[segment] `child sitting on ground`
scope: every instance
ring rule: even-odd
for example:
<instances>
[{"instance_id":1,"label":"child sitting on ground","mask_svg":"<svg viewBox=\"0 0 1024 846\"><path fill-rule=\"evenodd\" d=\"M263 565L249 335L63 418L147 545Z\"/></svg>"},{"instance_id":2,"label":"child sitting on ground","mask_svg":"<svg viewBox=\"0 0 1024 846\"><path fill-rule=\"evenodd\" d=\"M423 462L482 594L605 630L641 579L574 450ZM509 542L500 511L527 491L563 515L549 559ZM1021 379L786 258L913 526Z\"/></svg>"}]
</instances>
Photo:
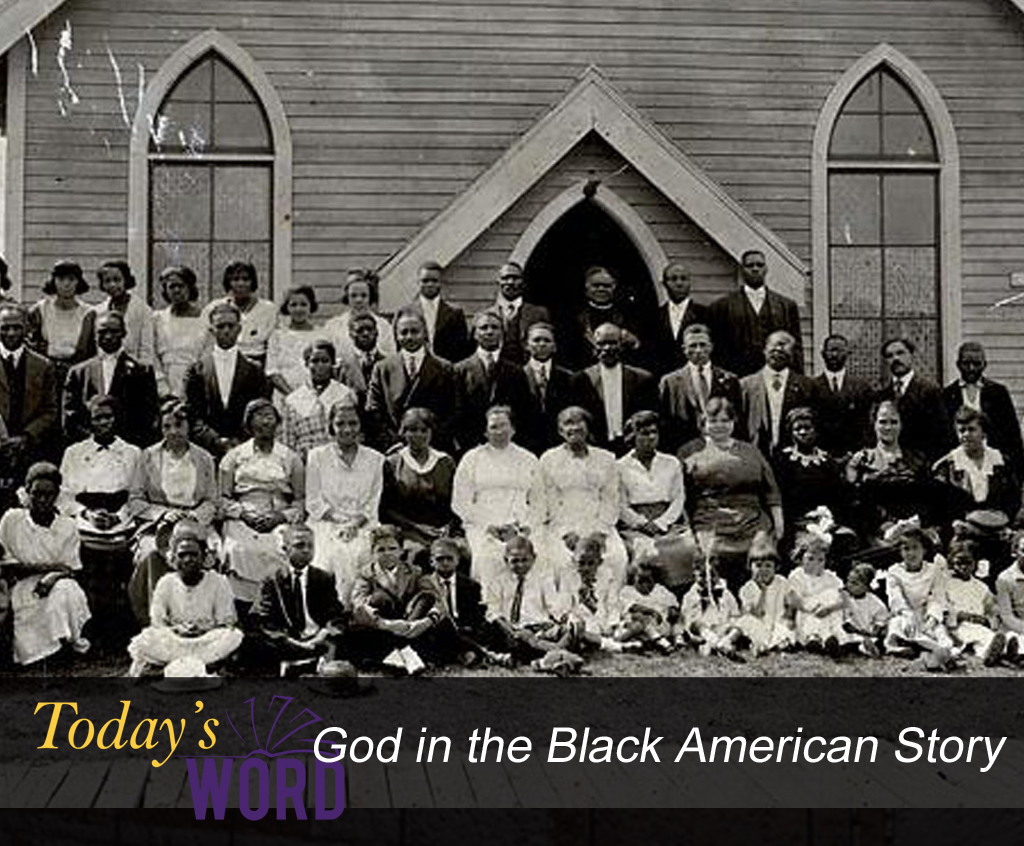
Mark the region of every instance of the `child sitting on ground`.
<instances>
[{"instance_id":1,"label":"child sitting on ground","mask_svg":"<svg viewBox=\"0 0 1024 846\"><path fill-rule=\"evenodd\" d=\"M792 646L795 640L791 617L786 606L786 597L790 590L788 580L777 572L779 556L774 544L766 532L757 532L747 555L752 577L740 589L739 596L741 615L736 621L736 625L750 642L750 648L755 658L770 651L783 650Z\"/></svg>"},{"instance_id":2,"label":"child sitting on ground","mask_svg":"<svg viewBox=\"0 0 1024 846\"><path fill-rule=\"evenodd\" d=\"M795 631L797 643L809 651L817 653L825 652L833 657L839 657L843 635L843 601L840 594L843 584L838 575L826 567L832 536L812 524L795 541L793 556L798 565L788 577L789 586L788 605L795 614Z\"/></svg>"},{"instance_id":3,"label":"child sitting on ground","mask_svg":"<svg viewBox=\"0 0 1024 846\"><path fill-rule=\"evenodd\" d=\"M663 652L670 652L673 647L670 637L673 625L679 620L678 600L669 589L656 581L655 567L643 562L638 569L634 584L623 587L620 593L621 620L615 628L613 636L624 648L640 649L651 647Z\"/></svg>"},{"instance_id":4,"label":"child sitting on ground","mask_svg":"<svg viewBox=\"0 0 1024 846\"><path fill-rule=\"evenodd\" d=\"M1006 639L1005 658L1015 665L1020 662L1022 653L1021 642L1024 638L1024 592L1021 588L1024 581L1024 531L1018 531L1014 534L1011 545L1014 562L999 574L996 580L996 597L1000 628Z\"/></svg>"},{"instance_id":5,"label":"child sitting on ground","mask_svg":"<svg viewBox=\"0 0 1024 846\"><path fill-rule=\"evenodd\" d=\"M870 590L876 577L876 570L871 564L861 562L853 565L847 577L845 588L841 593L843 604L843 629L845 636L842 641L843 645L869 657L877 658L881 656L880 645L885 634L889 617L889 612L883 601Z\"/></svg>"},{"instance_id":6,"label":"child sitting on ground","mask_svg":"<svg viewBox=\"0 0 1024 846\"><path fill-rule=\"evenodd\" d=\"M947 571L944 564L931 560L934 554L934 542L928 532L922 529L918 520L914 518L900 523L887 533L886 541L897 541L901 560L888 569L886 577L886 590L891 614L885 644L888 654L910 658L921 651L927 669L947 669L952 661L952 641L945 627Z\"/></svg>"},{"instance_id":7,"label":"child sitting on ground","mask_svg":"<svg viewBox=\"0 0 1024 846\"><path fill-rule=\"evenodd\" d=\"M679 631L676 639L677 645L689 643L697 647L701 655L706 656L717 653L734 660L742 660L738 653L737 644L743 633L736 625L739 609L736 599L729 590L725 579L718 576L712 543L697 567L697 579L681 600Z\"/></svg>"},{"instance_id":8,"label":"child sitting on ground","mask_svg":"<svg viewBox=\"0 0 1024 846\"><path fill-rule=\"evenodd\" d=\"M572 628L576 646L585 651L594 648L600 648L621 653L623 647L619 641L610 637L619 621L619 592L617 576L604 560L605 546L604 535L594 534L580 538L573 552L574 568L564 574L562 585L568 605L568 620Z\"/></svg>"},{"instance_id":9,"label":"child sitting on ground","mask_svg":"<svg viewBox=\"0 0 1024 846\"><path fill-rule=\"evenodd\" d=\"M998 632L998 617L995 598L987 586L977 576L978 565L976 544L970 540L954 539L947 550L950 575L946 583L946 625L956 647L961 653L970 652L982 658L985 666L994 666L1001 658L1006 642L1006 636Z\"/></svg>"}]
</instances>

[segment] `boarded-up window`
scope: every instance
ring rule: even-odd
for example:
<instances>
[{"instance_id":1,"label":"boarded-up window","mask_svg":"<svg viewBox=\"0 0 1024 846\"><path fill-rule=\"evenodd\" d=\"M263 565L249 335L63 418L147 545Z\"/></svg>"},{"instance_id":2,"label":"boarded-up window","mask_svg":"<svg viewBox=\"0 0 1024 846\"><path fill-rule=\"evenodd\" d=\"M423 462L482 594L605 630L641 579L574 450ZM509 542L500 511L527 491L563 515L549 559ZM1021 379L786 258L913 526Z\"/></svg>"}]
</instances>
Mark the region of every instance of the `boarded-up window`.
<instances>
[{"instance_id":1,"label":"boarded-up window","mask_svg":"<svg viewBox=\"0 0 1024 846\"><path fill-rule=\"evenodd\" d=\"M916 368L934 380L939 375L941 349L938 180L940 167L934 136L925 112L907 86L886 68L879 68L866 77L848 97L833 127L828 156L830 329L850 338L852 354L848 365L852 371L873 381L878 375L880 344L886 339L903 335L917 344Z\"/></svg>"},{"instance_id":2,"label":"boarded-up window","mask_svg":"<svg viewBox=\"0 0 1024 846\"><path fill-rule=\"evenodd\" d=\"M225 266L235 260L246 260L257 268L261 296L273 298L272 221L274 148L266 114L253 90L236 69L212 52L195 63L184 73L165 98L152 124L149 147L150 186L149 265L150 279L168 264L186 264L196 272L204 302L222 293L221 280Z\"/></svg>"}]
</instances>

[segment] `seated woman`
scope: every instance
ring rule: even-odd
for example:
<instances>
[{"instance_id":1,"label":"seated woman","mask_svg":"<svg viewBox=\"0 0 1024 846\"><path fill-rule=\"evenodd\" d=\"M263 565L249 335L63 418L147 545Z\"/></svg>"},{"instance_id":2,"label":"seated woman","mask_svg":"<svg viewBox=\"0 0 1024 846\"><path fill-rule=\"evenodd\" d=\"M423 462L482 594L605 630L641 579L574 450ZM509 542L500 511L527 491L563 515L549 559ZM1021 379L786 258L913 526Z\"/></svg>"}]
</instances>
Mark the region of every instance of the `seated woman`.
<instances>
[{"instance_id":1,"label":"seated woman","mask_svg":"<svg viewBox=\"0 0 1024 846\"><path fill-rule=\"evenodd\" d=\"M154 363L160 396L170 394L184 399L184 379L188 368L199 360L213 342L208 324L196 303L199 297L198 283L194 272L187 266L168 266L160 272L158 279L162 296L168 307L154 312L155 342Z\"/></svg>"},{"instance_id":2,"label":"seated woman","mask_svg":"<svg viewBox=\"0 0 1024 846\"><path fill-rule=\"evenodd\" d=\"M985 414L964 405L956 413L954 421L960 445L934 464L932 472L937 484L934 492L942 506L941 521L944 525L965 518L969 512L979 510L1000 512L1013 522L1021 508L1021 484L999 450L987 445L986 438L989 421Z\"/></svg>"},{"instance_id":3,"label":"seated woman","mask_svg":"<svg viewBox=\"0 0 1024 846\"><path fill-rule=\"evenodd\" d=\"M172 397L161 408L161 429L164 439L143 452L130 494L129 509L143 524L137 533L133 572L128 589L133 611L141 626L148 625L148 612L153 590L161 577L168 571L166 543L172 526L184 519L195 522L206 531L208 542L218 546L219 541L211 525L219 514L219 497L215 461L205 450L189 441L188 411L184 403Z\"/></svg>"},{"instance_id":4,"label":"seated woman","mask_svg":"<svg viewBox=\"0 0 1024 846\"><path fill-rule=\"evenodd\" d=\"M880 547L884 528L896 521L918 515L926 526L932 524L932 514L928 507L931 501L933 484L929 478L927 464L923 457L915 452L904 450L900 444L902 422L898 408L893 401L885 400L871 413L877 445L857 451L850 459L845 470L847 482L853 486L852 520L863 544Z\"/></svg>"},{"instance_id":5,"label":"seated woman","mask_svg":"<svg viewBox=\"0 0 1024 846\"><path fill-rule=\"evenodd\" d=\"M782 497L787 534L791 540L810 511L825 505L836 518L846 510L845 481L840 467L829 454L817 446L818 432L816 415L810 407L798 407L790 410L785 419L792 443L778 451L773 466ZM789 549L792 543L784 543L784 548Z\"/></svg>"},{"instance_id":6,"label":"seated woman","mask_svg":"<svg viewBox=\"0 0 1024 846\"><path fill-rule=\"evenodd\" d=\"M381 505L381 519L399 527L406 539L427 549L435 538L451 535L457 525L451 508L452 488L456 465L451 456L430 446L435 427L435 417L428 409L410 408L402 415L399 433L406 445L389 452L384 465L384 484Z\"/></svg>"},{"instance_id":7,"label":"seated woman","mask_svg":"<svg viewBox=\"0 0 1024 846\"><path fill-rule=\"evenodd\" d=\"M307 375L304 353L310 343L320 338L326 338L325 331L313 323L312 316L318 309L316 294L312 287L304 285L291 288L285 293L280 310L282 322L270 335L267 345L266 375L275 388L275 402L280 408L284 398L306 383Z\"/></svg>"},{"instance_id":8,"label":"seated woman","mask_svg":"<svg viewBox=\"0 0 1024 846\"><path fill-rule=\"evenodd\" d=\"M368 558L370 531L376 526L384 481L384 456L371 448L361 445L361 426L357 409L352 402L340 402L331 407L329 429L335 441L310 451L306 480L305 503L316 542L315 566L324 569L335 577L337 590L342 602L347 604L359 567Z\"/></svg>"},{"instance_id":9,"label":"seated woman","mask_svg":"<svg viewBox=\"0 0 1024 846\"><path fill-rule=\"evenodd\" d=\"M400 532L396 527L381 525L371 531L370 544L372 561L358 576L352 591L352 627L346 639L350 660L371 665L382 662L393 669L413 674L423 669L424 664L414 647L417 641L437 625L444 615L444 602L420 569L409 563L402 551Z\"/></svg>"},{"instance_id":10,"label":"seated woman","mask_svg":"<svg viewBox=\"0 0 1024 846\"><path fill-rule=\"evenodd\" d=\"M733 438L737 412L726 398L714 397L708 401L703 422L703 440L692 447L683 447L680 454L688 496L687 506L691 527L705 554L713 538L719 576L723 578L734 596L748 579L747 560L750 545L758 531L768 531L777 542L783 535L785 527L780 493L771 468L756 446Z\"/></svg>"},{"instance_id":11,"label":"seated woman","mask_svg":"<svg viewBox=\"0 0 1024 846\"><path fill-rule=\"evenodd\" d=\"M127 585L132 572L132 558L130 543L136 527L128 507L129 490L139 471L142 450L116 436L117 402L109 396L97 395L87 404L92 436L66 448L61 465L63 483L59 504L62 512L76 519L80 543L79 554L83 569L82 582L94 614L94 639L103 651L121 652L134 623L128 602Z\"/></svg>"},{"instance_id":12,"label":"seated woman","mask_svg":"<svg viewBox=\"0 0 1024 846\"><path fill-rule=\"evenodd\" d=\"M305 473L301 460L295 452L275 439L281 418L273 403L265 399L256 399L247 404L243 422L253 438L231 449L224 457L220 467L220 486L222 499L224 550L229 578L244 622L248 609L257 600L262 581L285 563L278 527L302 519L305 490Z\"/></svg>"},{"instance_id":13,"label":"seated woman","mask_svg":"<svg viewBox=\"0 0 1024 846\"><path fill-rule=\"evenodd\" d=\"M472 576L486 592L488 582L503 568L505 543L514 535L528 530L533 517L530 512L530 498L535 482L538 460L531 452L513 443L514 431L509 406L493 406L486 414L486 443L469 450L459 463L454 477L452 495L452 510L461 518L472 557Z\"/></svg>"},{"instance_id":14,"label":"seated woman","mask_svg":"<svg viewBox=\"0 0 1024 846\"><path fill-rule=\"evenodd\" d=\"M235 627L236 618L231 589L226 577L203 566L206 559L205 530L194 524L183 521L176 525L170 538L171 571L161 578L154 592L150 612L150 625L133 638L128 648L132 661L128 677L140 677L151 665L164 666L166 675L176 675L175 663L197 658L204 667L222 661L232 654L242 643L243 633Z\"/></svg>"},{"instance_id":15,"label":"seated woman","mask_svg":"<svg viewBox=\"0 0 1024 846\"><path fill-rule=\"evenodd\" d=\"M335 404L344 403L355 405L357 401L355 393L348 387L335 379L336 352L333 343L323 338L311 342L304 349L302 354L308 374L306 383L289 393L284 402L283 441L305 461L310 449L330 443L332 438L329 428L329 411Z\"/></svg>"},{"instance_id":16,"label":"seated woman","mask_svg":"<svg viewBox=\"0 0 1024 846\"><path fill-rule=\"evenodd\" d=\"M61 474L55 465L40 462L28 469L25 485L29 507L10 509L0 520L0 544L5 554L0 563L0 576L11 585L11 602L14 618L14 659L18 664L27 665L55 654L65 647L80 654L89 650L90 642L82 636L83 628L91 616L85 593L73 577L80 569L78 535L74 520L59 514L54 506L62 485Z\"/></svg>"},{"instance_id":17,"label":"seated woman","mask_svg":"<svg viewBox=\"0 0 1024 846\"><path fill-rule=\"evenodd\" d=\"M625 546L615 527L620 515L620 484L618 468L613 453L588 445L591 416L581 407L571 406L558 413L558 429L564 443L545 452L540 458L535 491L537 545L540 559L561 590L560 577L573 568L573 550L581 537L598 533L605 537L605 560L620 586L625 582L627 555Z\"/></svg>"},{"instance_id":18,"label":"seated woman","mask_svg":"<svg viewBox=\"0 0 1024 846\"><path fill-rule=\"evenodd\" d=\"M623 538L634 564L643 561L656 569L659 581L674 591L681 591L693 581L693 540L686 523L682 466L676 457L659 451L659 415L652 411L639 411L631 416L625 426L625 442L634 444L632 450L618 460L622 498L619 522Z\"/></svg>"},{"instance_id":19,"label":"seated woman","mask_svg":"<svg viewBox=\"0 0 1024 846\"><path fill-rule=\"evenodd\" d=\"M330 319L325 326L338 352L339 360L355 359L359 353L352 341L349 327L352 318L358 315L368 314L372 317L377 327L377 349L384 355L393 355L397 350L393 328L387 320L376 313L378 302L378 278L372 270L363 268L348 271L341 302L348 308L337 316Z\"/></svg>"}]
</instances>

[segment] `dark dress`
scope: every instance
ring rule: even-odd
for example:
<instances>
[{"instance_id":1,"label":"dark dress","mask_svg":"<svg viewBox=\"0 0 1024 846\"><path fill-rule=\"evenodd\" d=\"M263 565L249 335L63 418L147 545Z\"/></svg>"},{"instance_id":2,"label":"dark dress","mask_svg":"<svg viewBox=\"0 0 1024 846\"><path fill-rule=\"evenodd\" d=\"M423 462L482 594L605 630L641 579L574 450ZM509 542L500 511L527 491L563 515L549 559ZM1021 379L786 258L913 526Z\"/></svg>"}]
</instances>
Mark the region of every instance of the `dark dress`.
<instances>
[{"instance_id":1,"label":"dark dress","mask_svg":"<svg viewBox=\"0 0 1024 846\"><path fill-rule=\"evenodd\" d=\"M929 525L934 518L933 488L929 476L927 463L919 453L904 450L890 461L877 446L858 451L851 458L846 467L847 481L853 486L852 515L854 526L864 541L877 540L885 523L918 515L923 525Z\"/></svg>"},{"instance_id":2,"label":"dark dress","mask_svg":"<svg viewBox=\"0 0 1024 846\"><path fill-rule=\"evenodd\" d=\"M381 506L381 521L398 526L406 539L427 546L442 532L451 532L456 522L450 503L456 464L449 455L433 450L424 469L415 467L406 447L390 453L386 458L383 470L384 479Z\"/></svg>"}]
</instances>

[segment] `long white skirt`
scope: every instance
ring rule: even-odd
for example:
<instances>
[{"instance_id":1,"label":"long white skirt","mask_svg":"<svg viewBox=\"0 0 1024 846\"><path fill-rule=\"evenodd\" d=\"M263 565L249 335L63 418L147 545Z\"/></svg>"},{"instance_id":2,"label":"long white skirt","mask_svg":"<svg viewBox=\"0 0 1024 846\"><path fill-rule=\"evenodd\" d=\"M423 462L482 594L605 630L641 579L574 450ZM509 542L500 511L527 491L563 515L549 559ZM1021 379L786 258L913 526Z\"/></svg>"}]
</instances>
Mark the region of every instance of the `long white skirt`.
<instances>
[{"instance_id":1,"label":"long white skirt","mask_svg":"<svg viewBox=\"0 0 1024 846\"><path fill-rule=\"evenodd\" d=\"M370 525L363 526L352 540L344 540L339 535L342 526L329 520L309 521L314 533L315 551L312 564L334 575L338 595L343 604L348 605L353 585L360 570L370 559Z\"/></svg>"},{"instance_id":2,"label":"long white skirt","mask_svg":"<svg viewBox=\"0 0 1024 846\"><path fill-rule=\"evenodd\" d=\"M60 650L63 641L73 641L79 638L85 623L90 619L91 614L85 592L73 578L60 578L54 585L48 596L40 598L33 592L43 574L25 577L15 584L11 598L14 615L14 660L20 664L29 664L54 654Z\"/></svg>"}]
</instances>

